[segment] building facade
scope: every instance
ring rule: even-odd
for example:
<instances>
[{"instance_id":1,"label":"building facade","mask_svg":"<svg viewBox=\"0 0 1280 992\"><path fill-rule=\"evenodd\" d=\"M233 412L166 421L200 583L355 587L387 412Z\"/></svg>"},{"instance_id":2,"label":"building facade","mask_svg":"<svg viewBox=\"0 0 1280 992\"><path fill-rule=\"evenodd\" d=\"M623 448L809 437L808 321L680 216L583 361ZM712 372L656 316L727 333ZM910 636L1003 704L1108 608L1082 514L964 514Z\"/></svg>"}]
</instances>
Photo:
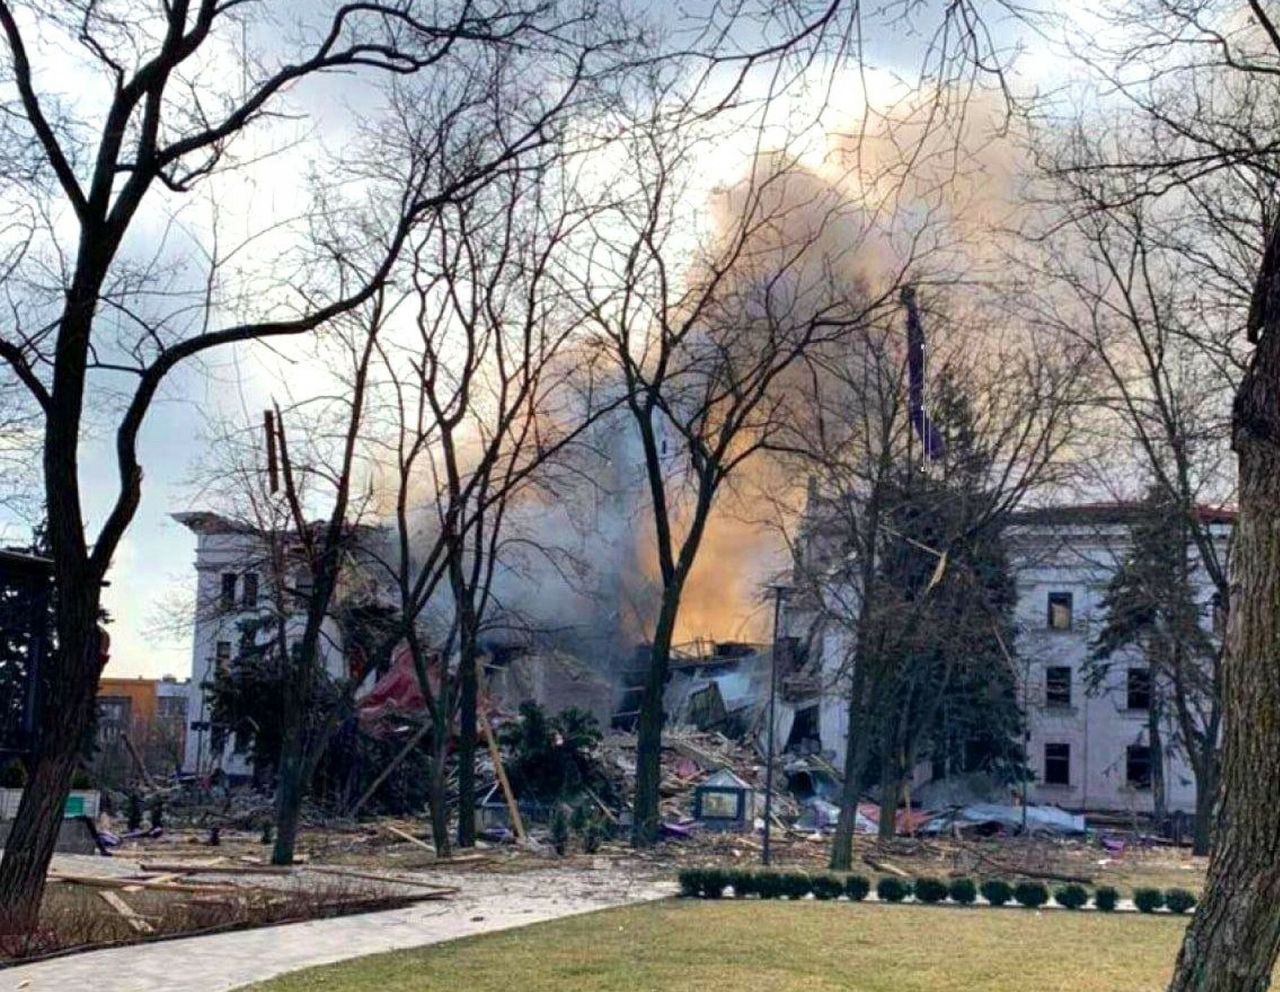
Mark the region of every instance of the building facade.
<instances>
[{"instance_id":1,"label":"building facade","mask_svg":"<svg viewBox=\"0 0 1280 992\"><path fill-rule=\"evenodd\" d=\"M1107 619L1102 602L1108 584L1130 550L1133 508L1119 503L1055 508L1022 514L1006 533L1017 576L1018 661L1022 667L1020 692L1028 724L1027 759L1035 777L1031 798L1073 809L1147 813L1153 809L1151 728L1153 699L1168 698L1171 688L1154 678L1140 651L1128 648L1114 656L1101 683L1092 686L1087 667L1090 647ZM1195 808L1195 781L1185 755L1176 744L1178 736L1171 707L1157 708L1168 810L1192 813ZM1202 624L1213 637L1220 637L1222 622L1213 584L1192 550L1191 583ZM1206 508L1198 512L1225 561L1233 518L1231 512Z\"/></svg>"},{"instance_id":2,"label":"building facade","mask_svg":"<svg viewBox=\"0 0 1280 992\"><path fill-rule=\"evenodd\" d=\"M288 605L289 597L278 597L270 579L269 551L281 535L266 535L252 527L211 512L174 513L173 517L197 536L195 616L187 706L188 726L184 747L183 771L203 776L217 769L239 778L253 773L246 755L236 753L230 742L220 749L213 747L207 686L217 669L230 663L236 655L247 626L275 616L282 600ZM321 654L327 670L334 676L344 675L346 663L340 634L335 621L328 619L321 640ZM287 637L300 636L305 617L298 604L285 619ZM285 584L305 594L308 573L300 566L292 571Z\"/></svg>"},{"instance_id":3,"label":"building facade","mask_svg":"<svg viewBox=\"0 0 1280 992\"><path fill-rule=\"evenodd\" d=\"M1154 679L1141 651L1126 648L1112 657L1102 679L1090 677L1090 646L1106 620L1103 600L1108 584L1130 551L1135 507L1129 504L1092 504L1057 507L1017 514L1004 533L1017 588L1015 660L1019 699L1026 725L1025 753L1032 779L1027 788L1028 801L1078 810L1148 813L1153 809L1152 699L1168 698L1170 687ZM850 625L823 621L824 612L854 615L859 592L844 578L839 537L812 512L800 543L800 565L811 574L829 574L819 605L812 593L792 606L786 626L787 633L808 644L793 676L783 673L777 717L779 744L805 736L836 764L843 758L849 718L845 685L855 659ZM1167 810L1194 813L1195 781L1179 741L1171 706L1158 709ZM1211 637L1220 637L1223 623L1212 582L1190 550L1192 591L1202 624ZM1225 562L1234 515L1228 511L1204 508L1197 512ZM913 786L918 788L931 778L928 760L915 769Z\"/></svg>"}]
</instances>

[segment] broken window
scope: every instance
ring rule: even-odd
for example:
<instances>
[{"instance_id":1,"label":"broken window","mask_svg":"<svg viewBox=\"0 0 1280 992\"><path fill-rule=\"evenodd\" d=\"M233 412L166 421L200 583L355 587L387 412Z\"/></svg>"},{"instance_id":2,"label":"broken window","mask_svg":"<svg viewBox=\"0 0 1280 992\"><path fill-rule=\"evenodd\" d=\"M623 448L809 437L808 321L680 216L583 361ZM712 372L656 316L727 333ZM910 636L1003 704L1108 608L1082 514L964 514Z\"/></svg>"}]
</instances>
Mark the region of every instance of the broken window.
<instances>
[{"instance_id":1,"label":"broken window","mask_svg":"<svg viewBox=\"0 0 1280 992\"><path fill-rule=\"evenodd\" d=\"M1073 594L1069 592L1049 592L1048 597L1048 608L1047 621L1049 629L1061 631L1071 630L1073 617Z\"/></svg>"},{"instance_id":2,"label":"broken window","mask_svg":"<svg viewBox=\"0 0 1280 992\"><path fill-rule=\"evenodd\" d=\"M220 606L225 613L234 609L237 578L236 573L223 573L221 577L220 598Z\"/></svg>"},{"instance_id":3,"label":"broken window","mask_svg":"<svg viewBox=\"0 0 1280 992\"><path fill-rule=\"evenodd\" d=\"M1044 773L1043 780L1045 785L1070 785L1070 745L1066 743L1046 743L1044 750Z\"/></svg>"},{"instance_id":4,"label":"broken window","mask_svg":"<svg viewBox=\"0 0 1280 992\"><path fill-rule=\"evenodd\" d=\"M1045 671L1045 695L1046 705L1050 707L1071 707L1072 690L1072 671L1070 666L1048 666Z\"/></svg>"},{"instance_id":5,"label":"broken window","mask_svg":"<svg viewBox=\"0 0 1280 992\"><path fill-rule=\"evenodd\" d=\"M258 573L248 572L243 575L242 596L242 608L246 610L256 609L258 598Z\"/></svg>"},{"instance_id":6,"label":"broken window","mask_svg":"<svg viewBox=\"0 0 1280 992\"><path fill-rule=\"evenodd\" d=\"M1152 778L1152 761L1150 746L1138 744L1128 746L1126 754L1126 781L1129 787L1142 790L1150 789Z\"/></svg>"},{"instance_id":7,"label":"broken window","mask_svg":"<svg viewBox=\"0 0 1280 992\"><path fill-rule=\"evenodd\" d=\"M1150 709L1151 699L1151 669L1143 667L1128 668L1127 675L1127 709L1132 710L1144 711Z\"/></svg>"}]
</instances>

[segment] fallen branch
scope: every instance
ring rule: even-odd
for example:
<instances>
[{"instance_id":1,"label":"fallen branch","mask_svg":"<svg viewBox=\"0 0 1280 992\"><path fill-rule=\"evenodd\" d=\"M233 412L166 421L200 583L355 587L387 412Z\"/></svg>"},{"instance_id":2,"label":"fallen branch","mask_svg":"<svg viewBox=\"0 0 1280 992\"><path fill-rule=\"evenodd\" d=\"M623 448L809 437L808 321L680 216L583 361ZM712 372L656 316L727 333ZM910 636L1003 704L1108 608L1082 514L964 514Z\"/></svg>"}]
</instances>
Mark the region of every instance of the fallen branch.
<instances>
[{"instance_id":1,"label":"fallen branch","mask_svg":"<svg viewBox=\"0 0 1280 992\"><path fill-rule=\"evenodd\" d=\"M910 873L888 862L875 857L872 853L867 852L862 855L862 860L871 867L878 871L894 875L903 878L907 878L911 877Z\"/></svg>"}]
</instances>

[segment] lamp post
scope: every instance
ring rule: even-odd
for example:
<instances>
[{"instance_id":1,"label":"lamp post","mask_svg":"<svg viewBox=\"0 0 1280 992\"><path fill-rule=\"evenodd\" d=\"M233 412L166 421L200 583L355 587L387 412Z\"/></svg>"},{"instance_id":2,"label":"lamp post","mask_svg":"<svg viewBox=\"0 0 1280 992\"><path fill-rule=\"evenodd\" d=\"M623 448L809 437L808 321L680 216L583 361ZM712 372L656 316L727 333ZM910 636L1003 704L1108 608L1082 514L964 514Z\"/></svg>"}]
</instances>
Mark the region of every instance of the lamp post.
<instances>
[{"instance_id":1,"label":"lamp post","mask_svg":"<svg viewBox=\"0 0 1280 992\"><path fill-rule=\"evenodd\" d=\"M778 583L769 587L774 593L773 641L770 662L770 684L768 700L768 717L765 792L764 830L762 850L762 863L766 866L771 865L771 852L770 848L773 786L773 769L775 748L777 676L777 661L779 646L780 619L783 599L789 590L788 586Z\"/></svg>"}]
</instances>

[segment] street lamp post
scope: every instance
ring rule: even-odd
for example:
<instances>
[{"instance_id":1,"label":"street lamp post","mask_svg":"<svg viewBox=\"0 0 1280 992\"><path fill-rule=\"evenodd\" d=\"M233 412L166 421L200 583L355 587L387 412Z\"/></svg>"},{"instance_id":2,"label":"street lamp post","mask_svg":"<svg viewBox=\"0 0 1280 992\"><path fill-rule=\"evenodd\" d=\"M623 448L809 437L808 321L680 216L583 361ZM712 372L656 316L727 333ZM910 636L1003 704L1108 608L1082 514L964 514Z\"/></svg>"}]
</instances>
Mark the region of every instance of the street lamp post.
<instances>
[{"instance_id":1,"label":"street lamp post","mask_svg":"<svg viewBox=\"0 0 1280 992\"><path fill-rule=\"evenodd\" d=\"M770 683L768 703L767 753L766 760L764 828L762 851L762 863L766 866L771 865L771 851L770 847L771 831L776 722L776 696L777 692L780 619L783 599L789 587L782 584L775 584L770 587L774 594L773 641L770 662Z\"/></svg>"}]
</instances>

